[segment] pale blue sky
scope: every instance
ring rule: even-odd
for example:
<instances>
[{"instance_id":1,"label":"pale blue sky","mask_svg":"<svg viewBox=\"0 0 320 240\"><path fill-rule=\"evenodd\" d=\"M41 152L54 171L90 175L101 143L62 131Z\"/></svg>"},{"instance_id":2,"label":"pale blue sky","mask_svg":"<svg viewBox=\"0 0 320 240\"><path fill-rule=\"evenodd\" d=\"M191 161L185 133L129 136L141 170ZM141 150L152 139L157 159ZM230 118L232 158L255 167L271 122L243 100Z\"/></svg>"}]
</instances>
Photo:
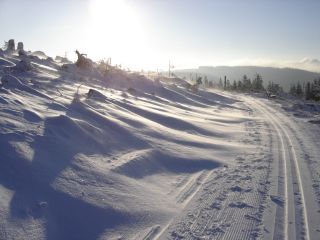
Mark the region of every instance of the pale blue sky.
<instances>
[{"instance_id":1,"label":"pale blue sky","mask_svg":"<svg viewBox=\"0 0 320 240\"><path fill-rule=\"evenodd\" d=\"M135 69L143 68L148 69L165 68L169 59L178 67L195 67L201 65L230 65L238 64L279 65L292 64L304 58L320 58L320 20L319 15L320 1L316 0L198 0L58 0L54 1L44 0L0 0L0 41L11 38L24 42L27 49L45 51L49 56L62 55L67 51L69 57L75 57L73 51L77 48L95 60L103 58L112 57L114 63L120 63Z\"/></svg>"}]
</instances>

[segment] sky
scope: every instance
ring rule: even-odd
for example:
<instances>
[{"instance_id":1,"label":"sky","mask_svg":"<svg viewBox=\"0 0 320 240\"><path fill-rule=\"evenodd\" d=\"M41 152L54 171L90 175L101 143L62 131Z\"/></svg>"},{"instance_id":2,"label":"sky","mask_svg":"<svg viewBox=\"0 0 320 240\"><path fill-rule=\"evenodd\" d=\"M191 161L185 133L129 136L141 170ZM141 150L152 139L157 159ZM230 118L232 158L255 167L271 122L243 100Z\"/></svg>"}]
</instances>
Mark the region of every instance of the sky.
<instances>
[{"instance_id":1,"label":"sky","mask_svg":"<svg viewBox=\"0 0 320 240\"><path fill-rule=\"evenodd\" d=\"M175 68L191 68L200 66L235 65L256 65L263 66L296 67L320 72L320 35L319 0L174 0L0 0L0 43L13 38L16 42L23 41L26 49L34 51L40 50L53 57L66 54L70 59L75 59L75 49L88 54L89 59L98 60L111 58L113 64L120 64L131 69L140 70L166 70L170 61Z\"/></svg>"}]
</instances>

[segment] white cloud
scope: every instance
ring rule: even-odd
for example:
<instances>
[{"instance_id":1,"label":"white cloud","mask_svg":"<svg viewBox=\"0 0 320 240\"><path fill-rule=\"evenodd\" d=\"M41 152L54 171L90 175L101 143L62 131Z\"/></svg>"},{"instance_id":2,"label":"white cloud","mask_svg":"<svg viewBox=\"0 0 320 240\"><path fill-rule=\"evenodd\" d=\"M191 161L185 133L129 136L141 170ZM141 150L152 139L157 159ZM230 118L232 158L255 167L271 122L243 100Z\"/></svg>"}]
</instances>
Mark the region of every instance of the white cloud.
<instances>
[{"instance_id":1,"label":"white cloud","mask_svg":"<svg viewBox=\"0 0 320 240\"><path fill-rule=\"evenodd\" d=\"M320 72L320 61L317 59L307 58L305 58L299 61L300 62L293 63L293 66L300 69L303 69L316 72Z\"/></svg>"},{"instance_id":2,"label":"white cloud","mask_svg":"<svg viewBox=\"0 0 320 240\"><path fill-rule=\"evenodd\" d=\"M268 67L289 68L294 68L315 72L320 72L320 60L311 58L304 58L302 59L297 61L281 60L261 59L241 59L236 61L232 61L230 65L235 66L263 66Z\"/></svg>"}]
</instances>

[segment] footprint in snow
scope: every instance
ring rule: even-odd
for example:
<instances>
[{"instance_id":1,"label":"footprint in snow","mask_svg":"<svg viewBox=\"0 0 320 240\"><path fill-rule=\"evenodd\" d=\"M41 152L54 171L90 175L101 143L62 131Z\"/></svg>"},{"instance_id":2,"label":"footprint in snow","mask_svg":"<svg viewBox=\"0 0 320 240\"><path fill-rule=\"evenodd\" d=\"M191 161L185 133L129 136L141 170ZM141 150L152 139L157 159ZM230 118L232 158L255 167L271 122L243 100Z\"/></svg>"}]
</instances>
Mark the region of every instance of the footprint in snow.
<instances>
[{"instance_id":1,"label":"footprint in snow","mask_svg":"<svg viewBox=\"0 0 320 240\"><path fill-rule=\"evenodd\" d=\"M280 196L270 195L270 199L275 203L280 206L283 206L284 205L284 201Z\"/></svg>"},{"instance_id":2,"label":"footprint in snow","mask_svg":"<svg viewBox=\"0 0 320 240\"><path fill-rule=\"evenodd\" d=\"M249 188L247 189L243 188L239 186L234 186L229 189L233 192L250 192L253 190Z\"/></svg>"},{"instance_id":3,"label":"footprint in snow","mask_svg":"<svg viewBox=\"0 0 320 240\"><path fill-rule=\"evenodd\" d=\"M241 208L239 209L246 208L254 208L246 203L242 202L233 202L229 204L229 207L236 208Z\"/></svg>"}]
</instances>

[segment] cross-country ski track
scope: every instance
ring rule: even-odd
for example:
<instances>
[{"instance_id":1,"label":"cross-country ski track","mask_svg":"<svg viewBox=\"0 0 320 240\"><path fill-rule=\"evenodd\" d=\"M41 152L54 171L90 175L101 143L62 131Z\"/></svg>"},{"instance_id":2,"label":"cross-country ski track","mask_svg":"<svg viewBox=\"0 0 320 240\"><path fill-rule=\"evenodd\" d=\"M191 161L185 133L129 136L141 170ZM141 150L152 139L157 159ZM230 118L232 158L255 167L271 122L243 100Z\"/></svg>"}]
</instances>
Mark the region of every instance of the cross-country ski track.
<instances>
[{"instance_id":1,"label":"cross-country ski track","mask_svg":"<svg viewBox=\"0 0 320 240\"><path fill-rule=\"evenodd\" d=\"M271 106L275 103L267 100L243 95L241 99L253 118L246 128L250 132L247 142L258 141L257 148L254 153L237 157L239 164L236 169L231 167L220 170L213 170L211 175L202 183L189 205L185 206L181 213L163 230L153 239L280 239L320 239L320 213L319 209L320 203L319 194L315 191L319 182L319 175L316 171L319 167L319 161L310 162L310 158L316 159L320 151L314 144L314 137L308 136L306 131L299 130L305 123L298 123L278 106ZM309 165L315 163L315 167ZM308 143L312 145L307 148ZM258 135L253 138L254 134Z\"/></svg>"},{"instance_id":2,"label":"cross-country ski track","mask_svg":"<svg viewBox=\"0 0 320 240\"><path fill-rule=\"evenodd\" d=\"M278 179L283 178L283 180L279 180L279 185L283 184L279 189L283 188L284 192L279 194L284 195L284 215L282 220L277 218L278 214L275 215L275 224L283 225L283 231L274 231L273 239L276 238L281 238L282 233L284 239L317 239L319 236L318 228L319 220L319 212L315 212L317 205L317 200L314 194L308 190L313 184L310 175L302 174L303 172L308 171L303 158L298 158L297 154L295 149L301 148L298 144L294 145L292 139L299 137L296 135L289 135L289 134L282 119L287 116L281 115L266 105L253 99L254 104L256 104L256 109L259 109L269 121L277 134L280 145L278 149L281 153L281 157L280 161L282 161ZM277 211L281 211L279 206L277 206Z\"/></svg>"}]
</instances>

